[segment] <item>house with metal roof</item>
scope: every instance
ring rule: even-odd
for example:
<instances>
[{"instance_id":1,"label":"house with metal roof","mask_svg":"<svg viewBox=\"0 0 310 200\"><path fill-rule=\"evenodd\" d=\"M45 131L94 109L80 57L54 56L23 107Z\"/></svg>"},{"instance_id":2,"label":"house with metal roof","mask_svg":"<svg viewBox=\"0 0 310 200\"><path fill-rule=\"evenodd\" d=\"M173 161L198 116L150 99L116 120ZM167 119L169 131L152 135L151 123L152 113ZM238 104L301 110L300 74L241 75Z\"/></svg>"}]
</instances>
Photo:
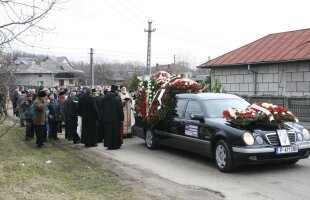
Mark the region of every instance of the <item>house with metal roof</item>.
<instances>
[{"instance_id":1,"label":"house with metal roof","mask_svg":"<svg viewBox=\"0 0 310 200\"><path fill-rule=\"evenodd\" d=\"M41 60L36 59L38 58L21 57L17 57L13 62L13 73L17 81L17 83L21 85L34 87L35 86L43 86L47 87L60 86L77 86L82 78L83 80L83 71L74 69L69 60L65 57L52 57L48 56Z\"/></svg>"},{"instance_id":2,"label":"house with metal roof","mask_svg":"<svg viewBox=\"0 0 310 200\"><path fill-rule=\"evenodd\" d=\"M218 78L227 92L242 95L264 95L285 96L289 97L298 96L310 96L310 28L306 29L277 33L271 34L239 48L218 57L202 64L197 68L207 68L211 69L211 77L213 83Z\"/></svg>"}]
</instances>

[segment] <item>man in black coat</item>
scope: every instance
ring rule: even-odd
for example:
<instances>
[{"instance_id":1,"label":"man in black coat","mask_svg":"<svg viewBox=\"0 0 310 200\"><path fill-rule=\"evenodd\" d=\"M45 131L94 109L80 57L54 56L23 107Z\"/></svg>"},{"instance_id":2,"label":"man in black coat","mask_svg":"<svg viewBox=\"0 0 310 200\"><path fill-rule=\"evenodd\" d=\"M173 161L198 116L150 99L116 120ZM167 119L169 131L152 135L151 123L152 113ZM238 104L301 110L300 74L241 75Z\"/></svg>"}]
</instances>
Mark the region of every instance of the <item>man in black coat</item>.
<instances>
[{"instance_id":1,"label":"man in black coat","mask_svg":"<svg viewBox=\"0 0 310 200\"><path fill-rule=\"evenodd\" d=\"M80 138L78 134L77 135L78 117L78 103L79 99L76 94L76 91L72 91L70 95L67 99L66 107L65 111L68 113L66 115L71 117L67 117L68 123L68 137L73 139L73 143L76 144L80 143Z\"/></svg>"},{"instance_id":2,"label":"man in black coat","mask_svg":"<svg viewBox=\"0 0 310 200\"><path fill-rule=\"evenodd\" d=\"M95 99L98 112L99 116L99 120L97 122L97 129L98 143L99 143L103 142L104 137L104 133L102 117L103 112L98 111L101 109L101 104L103 97L99 92L95 90L94 92L93 90L93 95Z\"/></svg>"},{"instance_id":3,"label":"man in black coat","mask_svg":"<svg viewBox=\"0 0 310 200\"><path fill-rule=\"evenodd\" d=\"M55 100L54 97L53 93L50 93L47 95L50 101L47 107L49 111L48 117L49 129L49 138L53 138L55 140L59 140L58 136L57 135L57 127L60 120L61 122L61 109L59 104L58 101Z\"/></svg>"},{"instance_id":4,"label":"man in black coat","mask_svg":"<svg viewBox=\"0 0 310 200\"><path fill-rule=\"evenodd\" d=\"M97 137L96 122L99 118L98 111L96 105L95 99L91 96L91 90L90 88L86 88L86 90L85 94L81 97L80 98L78 103L79 113L81 115L82 119L82 127L81 142L85 144L85 147L93 147L97 146Z\"/></svg>"},{"instance_id":5,"label":"man in black coat","mask_svg":"<svg viewBox=\"0 0 310 200\"><path fill-rule=\"evenodd\" d=\"M100 112L102 112L102 120L104 124L104 146L108 148L109 149L116 149L120 148L121 144L121 123L124 119L124 114L123 110L122 101L119 95L118 94L118 87L114 85L112 85L111 91L105 94L102 100Z\"/></svg>"}]
</instances>

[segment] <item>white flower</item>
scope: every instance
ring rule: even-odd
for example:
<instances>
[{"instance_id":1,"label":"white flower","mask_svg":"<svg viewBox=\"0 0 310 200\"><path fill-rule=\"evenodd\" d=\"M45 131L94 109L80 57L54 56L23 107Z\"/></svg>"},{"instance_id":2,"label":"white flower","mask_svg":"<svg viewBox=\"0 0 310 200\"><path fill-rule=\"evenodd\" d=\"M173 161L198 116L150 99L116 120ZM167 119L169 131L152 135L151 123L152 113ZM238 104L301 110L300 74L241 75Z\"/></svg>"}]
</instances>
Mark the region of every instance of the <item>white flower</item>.
<instances>
[{"instance_id":1,"label":"white flower","mask_svg":"<svg viewBox=\"0 0 310 200\"><path fill-rule=\"evenodd\" d=\"M267 103L262 103L262 107L266 107L270 104Z\"/></svg>"},{"instance_id":2,"label":"white flower","mask_svg":"<svg viewBox=\"0 0 310 200\"><path fill-rule=\"evenodd\" d=\"M274 114L278 114L278 112L274 112Z\"/></svg>"},{"instance_id":3,"label":"white flower","mask_svg":"<svg viewBox=\"0 0 310 200\"><path fill-rule=\"evenodd\" d=\"M292 112L288 111L287 112L288 114L292 114Z\"/></svg>"},{"instance_id":4,"label":"white flower","mask_svg":"<svg viewBox=\"0 0 310 200\"><path fill-rule=\"evenodd\" d=\"M280 113L283 115L285 115L285 112Z\"/></svg>"}]
</instances>

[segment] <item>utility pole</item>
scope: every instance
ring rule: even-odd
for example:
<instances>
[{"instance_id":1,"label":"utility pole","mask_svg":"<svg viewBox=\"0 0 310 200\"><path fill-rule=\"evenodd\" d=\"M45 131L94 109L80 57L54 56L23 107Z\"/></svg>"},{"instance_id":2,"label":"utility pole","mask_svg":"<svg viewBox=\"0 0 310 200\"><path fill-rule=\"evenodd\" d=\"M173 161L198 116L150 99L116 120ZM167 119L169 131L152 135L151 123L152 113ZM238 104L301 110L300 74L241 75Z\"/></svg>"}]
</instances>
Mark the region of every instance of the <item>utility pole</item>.
<instances>
[{"instance_id":1,"label":"utility pole","mask_svg":"<svg viewBox=\"0 0 310 200\"><path fill-rule=\"evenodd\" d=\"M149 71L149 75L151 76L151 33L156 31L156 29L152 29L151 27L152 23L152 21L148 21L148 30L144 29L144 32L148 32L148 38L147 53L147 66L146 66Z\"/></svg>"},{"instance_id":2,"label":"utility pole","mask_svg":"<svg viewBox=\"0 0 310 200\"><path fill-rule=\"evenodd\" d=\"M176 57L174 53L174 67L176 64Z\"/></svg>"},{"instance_id":3,"label":"utility pole","mask_svg":"<svg viewBox=\"0 0 310 200\"><path fill-rule=\"evenodd\" d=\"M90 48L90 68L91 78L92 84L92 88L94 88L94 76L93 61L93 56L94 52L93 48Z\"/></svg>"}]
</instances>

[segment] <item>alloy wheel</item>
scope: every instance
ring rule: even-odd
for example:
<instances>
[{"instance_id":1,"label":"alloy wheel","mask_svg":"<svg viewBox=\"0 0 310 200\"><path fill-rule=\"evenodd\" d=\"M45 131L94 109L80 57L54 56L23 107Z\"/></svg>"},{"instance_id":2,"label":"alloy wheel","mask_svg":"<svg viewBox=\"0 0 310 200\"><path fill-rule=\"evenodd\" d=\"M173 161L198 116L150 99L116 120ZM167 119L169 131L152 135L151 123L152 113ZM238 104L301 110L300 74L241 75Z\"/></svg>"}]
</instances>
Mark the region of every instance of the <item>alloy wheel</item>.
<instances>
[{"instance_id":1,"label":"alloy wheel","mask_svg":"<svg viewBox=\"0 0 310 200\"><path fill-rule=\"evenodd\" d=\"M226 165L226 159L227 155L225 147L223 145L219 144L216 149L216 160L217 164L220 168L224 168Z\"/></svg>"}]
</instances>

